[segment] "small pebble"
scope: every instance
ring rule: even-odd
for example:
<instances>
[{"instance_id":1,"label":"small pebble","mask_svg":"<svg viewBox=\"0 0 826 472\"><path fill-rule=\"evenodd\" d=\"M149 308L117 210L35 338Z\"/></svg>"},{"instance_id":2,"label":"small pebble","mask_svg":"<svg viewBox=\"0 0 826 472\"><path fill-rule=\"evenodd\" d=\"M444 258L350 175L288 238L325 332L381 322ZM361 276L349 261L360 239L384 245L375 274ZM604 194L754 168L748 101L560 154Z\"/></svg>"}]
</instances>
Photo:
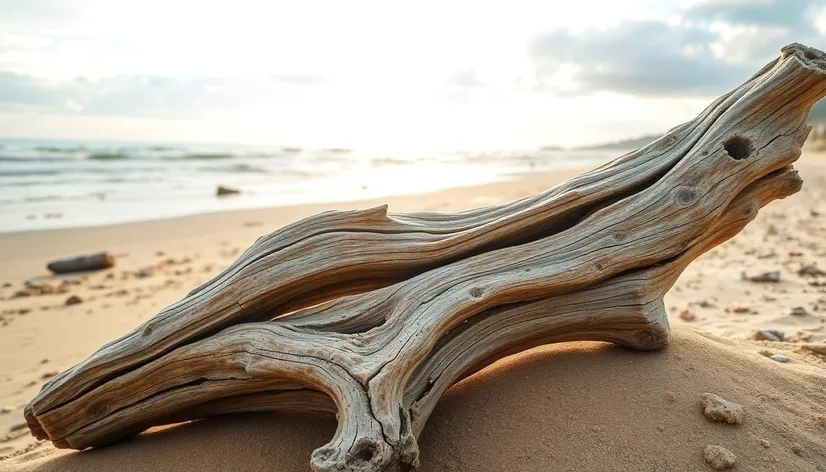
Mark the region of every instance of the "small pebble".
<instances>
[{"instance_id":1,"label":"small pebble","mask_svg":"<svg viewBox=\"0 0 826 472\"><path fill-rule=\"evenodd\" d=\"M793 443L791 446L791 451L795 454L799 456L803 456L803 449L801 445L797 443Z\"/></svg>"},{"instance_id":2,"label":"small pebble","mask_svg":"<svg viewBox=\"0 0 826 472\"><path fill-rule=\"evenodd\" d=\"M785 363L789 362L789 358L786 355L777 353L779 354L774 354L769 357L776 362Z\"/></svg>"},{"instance_id":3,"label":"small pebble","mask_svg":"<svg viewBox=\"0 0 826 472\"><path fill-rule=\"evenodd\" d=\"M775 330L759 330L752 335L752 339L760 341L772 341L776 342L783 341L785 337L785 333Z\"/></svg>"},{"instance_id":4,"label":"small pebble","mask_svg":"<svg viewBox=\"0 0 826 472\"><path fill-rule=\"evenodd\" d=\"M765 448L769 448L770 446L770 442L766 439L761 439L759 442L761 446Z\"/></svg>"},{"instance_id":5,"label":"small pebble","mask_svg":"<svg viewBox=\"0 0 826 472\"><path fill-rule=\"evenodd\" d=\"M13 425L9 428L9 432L13 432L21 430L27 428L27 424L25 423L19 423L14 425Z\"/></svg>"},{"instance_id":6,"label":"small pebble","mask_svg":"<svg viewBox=\"0 0 826 472\"><path fill-rule=\"evenodd\" d=\"M48 371L42 374L42 379L47 379L51 378L55 376L60 372L56 370L51 370L53 371Z\"/></svg>"},{"instance_id":7,"label":"small pebble","mask_svg":"<svg viewBox=\"0 0 826 472\"><path fill-rule=\"evenodd\" d=\"M808 314L807 310L803 307L801 306L798 306L787 309L785 313L786 315L795 316L807 316Z\"/></svg>"},{"instance_id":8,"label":"small pebble","mask_svg":"<svg viewBox=\"0 0 826 472\"><path fill-rule=\"evenodd\" d=\"M724 470L732 468L736 461L736 456L730 451L720 446L714 445L709 445L705 447L703 455L707 464L716 470Z\"/></svg>"},{"instance_id":9,"label":"small pebble","mask_svg":"<svg viewBox=\"0 0 826 472\"><path fill-rule=\"evenodd\" d=\"M776 283L780 281L780 271L772 271L764 272L752 275L748 275L745 271L741 273L741 279L753 282L758 282L762 283L765 282Z\"/></svg>"},{"instance_id":10,"label":"small pebble","mask_svg":"<svg viewBox=\"0 0 826 472\"><path fill-rule=\"evenodd\" d=\"M742 424L745 415L743 407L739 404L728 401L717 395L710 393L703 393L701 403L704 409L703 412L705 417L709 420L715 422L725 422L729 424Z\"/></svg>"},{"instance_id":11,"label":"small pebble","mask_svg":"<svg viewBox=\"0 0 826 472\"><path fill-rule=\"evenodd\" d=\"M774 353L771 351L767 349L761 349L757 352L761 355L767 357L771 357Z\"/></svg>"},{"instance_id":12,"label":"small pebble","mask_svg":"<svg viewBox=\"0 0 826 472\"><path fill-rule=\"evenodd\" d=\"M0 409L0 414L6 414L11 412L14 411L14 408L9 406L5 406L1 408Z\"/></svg>"},{"instance_id":13,"label":"small pebble","mask_svg":"<svg viewBox=\"0 0 826 472\"><path fill-rule=\"evenodd\" d=\"M73 305L82 303L83 299L76 295L72 295L65 301L65 305L70 306L68 305Z\"/></svg>"},{"instance_id":14,"label":"small pebble","mask_svg":"<svg viewBox=\"0 0 826 472\"><path fill-rule=\"evenodd\" d=\"M679 315L680 318L685 321L692 321L696 319L696 315L688 310L683 310Z\"/></svg>"}]
</instances>

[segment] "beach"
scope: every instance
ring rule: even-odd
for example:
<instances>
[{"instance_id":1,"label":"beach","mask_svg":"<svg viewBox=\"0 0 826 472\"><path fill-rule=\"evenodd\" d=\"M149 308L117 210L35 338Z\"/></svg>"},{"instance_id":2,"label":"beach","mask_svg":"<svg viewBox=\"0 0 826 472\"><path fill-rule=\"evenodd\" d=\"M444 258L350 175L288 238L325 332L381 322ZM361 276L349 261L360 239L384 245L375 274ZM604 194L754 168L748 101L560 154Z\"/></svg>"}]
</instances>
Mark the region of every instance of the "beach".
<instances>
[{"instance_id":1,"label":"beach","mask_svg":"<svg viewBox=\"0 0 826 472\"><path fill-rule=\"evenodd\" d=\"M826 353L812 349L826 340L826 272L826 206L826 154L806 150L795 165L804 181L802 192L768 205L744 231L691 263L664 300L674 332L671 346L657 353L634 352L600 343L571 343L542 347L501 361L454 386L441 401L421 438L422 470L546 470L549 463L561 470L704 470L703 447L718 443L737 453L740 470L826 470ZM265 414L238 415L156 430L128 443L89 453L62 452L29 436L21 411L45 381L141 323L224 269L260 236L309 215L332 209L356 209L388 204L390 213L418 211L455 212L510 201L537 193L589 169L582 167L552 171L541 169L516 179L409 195L392 195L369 199L234 210L111 225L0 233L0 346L0 470L24 471L159 470L234 470L243 461L247 470L306 470L311 450L325 443L336 427L330 418ZM116 256L113 269L77 275L51 276L45 268L49 260L107 250ZM748 420L736 427L706 421L698 402L707 391L744 405ZM30 288L42 282L51 287L44 294ZM72 295L80 302L66 305Z\"/></svg>"}]
</instances>

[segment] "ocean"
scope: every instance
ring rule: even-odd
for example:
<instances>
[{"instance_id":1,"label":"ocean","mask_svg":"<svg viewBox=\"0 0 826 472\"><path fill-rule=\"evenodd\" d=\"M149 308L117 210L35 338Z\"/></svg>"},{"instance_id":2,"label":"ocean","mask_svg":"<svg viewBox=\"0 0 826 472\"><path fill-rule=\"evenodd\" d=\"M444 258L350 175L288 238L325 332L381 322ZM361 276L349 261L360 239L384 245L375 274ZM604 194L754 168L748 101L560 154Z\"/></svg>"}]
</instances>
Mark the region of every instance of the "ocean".
<instances>
[{"instance_id":1,"label":"ocean","mask_svg":"<svg viewBox=\"0 0 826 472\"><path fill-rule=\"evenodd\" d=\"M621 155L618 150L564 150L556 149L492 151L454 151L419 153L369 153L353 149L320 149L274 146L138 143L0 139L0 232L102 225L238 209L325 202L337 202L394 195L423 193L445 188L516 179L532 173L587 165ZM241 190L239 195L216 197L219 184Z\"/></svg>"}]
</instances>

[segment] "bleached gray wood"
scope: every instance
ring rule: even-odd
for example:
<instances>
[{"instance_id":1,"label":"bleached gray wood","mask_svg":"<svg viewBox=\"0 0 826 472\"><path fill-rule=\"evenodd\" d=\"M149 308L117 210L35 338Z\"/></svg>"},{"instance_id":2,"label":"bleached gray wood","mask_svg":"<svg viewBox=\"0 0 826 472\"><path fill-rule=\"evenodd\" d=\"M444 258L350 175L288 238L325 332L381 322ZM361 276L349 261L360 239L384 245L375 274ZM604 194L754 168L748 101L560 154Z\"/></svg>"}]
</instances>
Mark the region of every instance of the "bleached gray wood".
<instances>
[{"instance_id":1,"label":"bleached gray wood","mask_svg":"<svg viewBox=\"0 0 826 472\"><path fill-rule=\"evenodd\" d=\"M129 333L50 381L24 411L33 434L58 446L80 449L108 444L156 425L221 413L263 410L338 412L339 427L331 442L315 451L310 461L315 471L383 471L415 469L418 465L417 437L440 396L452 383L505 355L544 343L571 340L605 340L638 349L655 349L668 343L668 326L661 299L683 269L701 253L736 234L767 202L798 192L802 183L790 166L798 157L809 128L804 124L812 105L826 94L826 60L821 52L795 43L743 85L715 101L695 119L677 127L652 144L540 194L510 203L454 214L424 213L389 215L386 206L360 211L328 212L297 222L261 238L225 271Z\"/></svg>"}]
</instances>

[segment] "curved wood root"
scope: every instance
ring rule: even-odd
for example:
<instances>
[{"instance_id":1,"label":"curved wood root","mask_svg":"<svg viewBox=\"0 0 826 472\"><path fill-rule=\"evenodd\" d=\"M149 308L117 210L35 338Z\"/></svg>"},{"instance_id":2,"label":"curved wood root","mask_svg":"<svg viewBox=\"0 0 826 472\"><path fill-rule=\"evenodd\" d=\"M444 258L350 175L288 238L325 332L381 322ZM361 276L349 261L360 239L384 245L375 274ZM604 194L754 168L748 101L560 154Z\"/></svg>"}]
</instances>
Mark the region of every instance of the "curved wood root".
<instances>
[{"instance_id":1,"label":"curved wood root","mask_svg":"<svg viewBox=\"0 0 826 472\"><path fill-rule=\"evenodd\" d=\"M327 212L293 224L261 238L228 269L131 332L50 381L25 409L32 433L61 447L80 449L105 445L157 425L223 413L268 410L337 412L340 424L333 440L313 453L311 461L314 471L407 471L418 467L417 439L439 398L453 383L503 356L545 343L578 340L608 341L636 349L658 349L668 342L668 325L662 299L684 268L696 257L740 231L770 201L796 193L803 183L791 168L808 133L805 121L813 104L826 94L826 59L821 52L795 43L743 85L716 100L698 118L675 128L653 144L540 194L507 204L455 214L422 213L391 215L385 206L362 211Z\"/></svg>"}]
</instances>

